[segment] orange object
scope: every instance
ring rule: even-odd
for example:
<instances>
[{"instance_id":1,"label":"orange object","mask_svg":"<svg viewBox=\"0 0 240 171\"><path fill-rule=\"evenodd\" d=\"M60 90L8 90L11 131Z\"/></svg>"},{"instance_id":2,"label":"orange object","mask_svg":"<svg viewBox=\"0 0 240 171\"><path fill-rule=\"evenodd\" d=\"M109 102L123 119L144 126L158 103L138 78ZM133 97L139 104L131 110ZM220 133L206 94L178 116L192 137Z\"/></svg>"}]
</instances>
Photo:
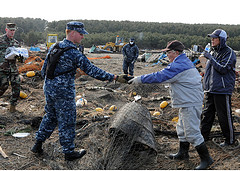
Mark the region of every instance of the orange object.
<instances>
[{"instance_id":1,"label":"orange object","mask_svg":"<svg viewBox=\"0 0 240 171\"><path fill-rule=\"evenodd\" d=\"M160 112L157 111L153 113L153 116L160 116L161 115Z\"/></svg>"},{"instance_id":2,"label":"orange object","mask_svg":"<svg viewBox=\"0 0 240 171\"><path fill-rule=\"evenodd\" d=\"M24 73L28 71L33 71L37 70L40 71L44 63L44 59L43 61L39 56L35 56L34 58L33 56L29 57L24 63L26 63L18 68L19 73Z\"/></svg>"},{"instance_id":3,"label":"orange object","mask_svg":"<svg viewBox=\"0 0 240 171\"><path fill-rule=\"evenodd\" d=\"M117 109L117 106L113 105L109 108L109 110L114 111L118 110Z\"/></svg>"},{"instance_id":4,"label":"orange object","mask_svg":"<svg viewBox=\"0 0 240 171\"><path fill-rule=\"evenodd\" d=\"M19 66L18 71L19 69L19 73L24 73L28 71L34 71L38 70L39 71L41 70L44 63L44 59L43 61L39 56L31 56L24 62L25 64L21 66ZM76 78L77 78L82 75L88 75L85 72L78 68L77 71ZM112 58L108 55L107 55L103 57L87 58L90 59L110 59Z\"/></svg>"},{"instance_id":5,"label":"orange object","mask_svg":"<svg viewBox=\"0 0 240 171\"><path fill-rule=\"evenodd\" d=\"M168 102L166 101L164 101L160 104L160 108L165 108L168 104Z\"/></svg>"},{"instance_id":6,"label":"orange object","mask_svg":"<svg viewBox=\"0 0 240 171\"><path fill-rule=\"evenodd\" d=\"M33 71L28 71L26 74L27 77L31 77L35 76L35 72Z\"/></svg>"},{"instance_id":7,"label":"orange object","mask_svg":"<svg viewBox=\"0 0 240 171\"><path fill-rule=\"evenodd\" d=\"M94 109L98 112L103 112L103 109L98 107L99 108Z\"/></svg>"},{"instance_id":8,"label":"orange object","mask_svg":"<svg viewBox=\"0 0 240 171\"><path fill-rule=\"evenodd\" d=\"M110 59L112 58L108 55L107 55L103 57L94 57L92 58L88 57L89 60L94 59Z\"/></svg>"},{"instance_id":9,"label":"orange object","mask_svg":"<svg viewBox=\"0 0 240 171\"><path fill-rule=\"evenodd\" d=\"M179 119L179 117L174 117L172 120L172 121L177 123Z\"/></svg>"},{"instance_id":10,"label":"orange object","mask_svg":"<svg viewBox=\"0 0 240 171\"><path fill-rule=\"evenodd\" d=\"M27 98L27 94L22 91L21 90L19 96L24 99Z\"/></svg>"}]
</instances>

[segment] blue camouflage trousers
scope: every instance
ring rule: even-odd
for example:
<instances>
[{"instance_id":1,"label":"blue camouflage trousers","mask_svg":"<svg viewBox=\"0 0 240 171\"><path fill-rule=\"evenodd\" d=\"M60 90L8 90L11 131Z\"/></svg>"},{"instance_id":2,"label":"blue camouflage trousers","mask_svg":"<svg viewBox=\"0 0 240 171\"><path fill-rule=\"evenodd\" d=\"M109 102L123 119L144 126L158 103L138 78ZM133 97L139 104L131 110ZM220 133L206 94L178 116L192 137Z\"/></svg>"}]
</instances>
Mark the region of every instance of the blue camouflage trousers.
<instances>
[{"instance_id":1,"label":"blue camouflage trousers","mask_svg":"<svg viewBox=\"0 0 240 171\"><path fill-rule=\"evenodd\" d=\"M75 98L56 98L56 96L51 97L53 96L47 95L45 92L46 101L45 110L46 114L45 114L41 123L39 129L36 133L36 140L44 142L46 139L50 137L57 125L58 125L58 127L60 143L62 147L63 153L69 153L73 152L75 147L74 142L75 135L76 115L76 107Z\"/></svg>"}]
</instances>

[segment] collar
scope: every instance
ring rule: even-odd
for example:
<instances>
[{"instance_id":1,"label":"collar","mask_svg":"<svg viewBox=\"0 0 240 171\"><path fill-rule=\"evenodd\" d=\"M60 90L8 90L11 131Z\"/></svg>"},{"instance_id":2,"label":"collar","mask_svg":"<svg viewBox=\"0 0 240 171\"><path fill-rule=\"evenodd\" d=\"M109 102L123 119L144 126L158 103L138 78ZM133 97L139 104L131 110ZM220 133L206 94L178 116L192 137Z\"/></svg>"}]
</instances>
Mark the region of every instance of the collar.
<instances>
[{"instance_id":1,"label":"collar","mask_svg":"<svg viewBox=\"0 0 240 171\"><path fill-rule=\"evenodd\" d=\"M186 55L184 54L186 53L182 53L176 57L173 61L174 63L175 61L176 60L182 56Z\"/></svg>"},{"instance_id":2,"label":"collar","mask_svg":"<svg viewBox=\"0 0 240 171\"><path fill-rule=\"evenodd\" d=\"M4 34L5 40L8 41L14 40L14 38L10 38L6 35L8 34Z\"/></svg>"},{"instance_id":3,"label":"collar","mask_svg":"<svg viewBox=\"0 0 240 171\"><path fill-rule=\"evenodd\" d=\"M63 41L66 47L69 46L76 47L77 49L77 45L72 42L73 41L67 40L65 37Z\"/></svg>"}]
</instances>

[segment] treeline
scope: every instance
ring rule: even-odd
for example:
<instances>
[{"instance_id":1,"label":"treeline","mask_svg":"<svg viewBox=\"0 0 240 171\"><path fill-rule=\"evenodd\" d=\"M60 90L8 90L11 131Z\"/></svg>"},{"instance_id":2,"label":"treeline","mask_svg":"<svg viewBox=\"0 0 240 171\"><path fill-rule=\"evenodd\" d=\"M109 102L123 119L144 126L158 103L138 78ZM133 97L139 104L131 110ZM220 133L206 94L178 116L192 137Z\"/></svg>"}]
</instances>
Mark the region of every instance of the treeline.
<instances>
[{"instance_id":1,"label":"treeline","mask_svg":"<svg viewBox=\"0 0 240 171\"><path fill-rule=\"evenodd\" d=\"M85 36L85 38L82 43L83 43L85 47L91 47L94 43L95 45L104 44L107 42L114 42L117 35L124 37L127 42L129 38L134 37L138 46L143 49L160 49L165 47L167 42L171 40L176 39L182 41L187 48L191 48L191 46L195 44L205 46L210 40L207 36L207 34L212 33L215 29L219 28L223 29L227 32L229 37L228 41L228 45L232 47L235 50L240 50L240 25L230 25L208 24L193 24L171 23L142 22L120 21L110 21L88 20L77 20L84 23L86 29L90 34ZM0 18L0 32L4 34L5 24L8 22L14 22L18 25L19 29L16 33L16 39L24 43L29 46L39 43L45 43L47 33L55 33L59 34L59 40L62 40L65 36L65 31L67 20L48 22L45 20L40 19L24 18Z\"/></svg>"},{"instance_id":2,"label":"treeline","mask_svg":"<svg viewBox=\"0 0 240 171\"><path fill-rule=\"evenodd\" d=\"M0 18L0 33L3 34L5 33L6 23L11 23L9 22L16 23L18 28L18 29L15 34L15 38L23 44L23 43L29 46L32 45L39 43L44 43L46 40L45 29L48 22L46 20L29 18Z\"/></svg>"}]
</instances>

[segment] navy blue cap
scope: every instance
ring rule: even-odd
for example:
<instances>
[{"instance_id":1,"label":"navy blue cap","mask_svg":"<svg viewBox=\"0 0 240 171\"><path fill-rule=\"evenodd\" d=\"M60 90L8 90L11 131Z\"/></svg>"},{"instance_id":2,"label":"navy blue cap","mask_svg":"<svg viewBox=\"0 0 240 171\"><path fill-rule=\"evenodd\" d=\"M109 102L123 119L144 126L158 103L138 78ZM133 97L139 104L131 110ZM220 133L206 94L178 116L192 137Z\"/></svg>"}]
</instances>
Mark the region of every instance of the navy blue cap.
<instances>
[{"instance_id":1,"label":"navy blue cap","mask_svg":"<svg viewBox=\"0 0 240 171\"><path fill-rule=\"evenodd\" d=\"M66 29L71 30L77 31L78 32L82 34L89 34L84 28L84 24L81 22L76 21L72 21L68 23L67 24Z\"/></svg>"},{"instance_id":2,"label":"navy blue cap","mask_svg":"<svg viewBox=\"0 0 240 171\"><path fill-rule=\"evenodd\" d=\"M129 38L131 39L128 41L133 42L136 40L134 38Z\"/></svg>"},{"instance_id":3,"label":"navy blue cap","mask_svg":"<svg viewBox=\"0 0 240 171\"><path fill-rule=\"evenodd\" d=\"M220 38L221 37L225 39L227 39L227 34L224 30L220 29L216 29L212 34L208 34L208 37L216 38Z\"/></svg>"}]
</instances>

